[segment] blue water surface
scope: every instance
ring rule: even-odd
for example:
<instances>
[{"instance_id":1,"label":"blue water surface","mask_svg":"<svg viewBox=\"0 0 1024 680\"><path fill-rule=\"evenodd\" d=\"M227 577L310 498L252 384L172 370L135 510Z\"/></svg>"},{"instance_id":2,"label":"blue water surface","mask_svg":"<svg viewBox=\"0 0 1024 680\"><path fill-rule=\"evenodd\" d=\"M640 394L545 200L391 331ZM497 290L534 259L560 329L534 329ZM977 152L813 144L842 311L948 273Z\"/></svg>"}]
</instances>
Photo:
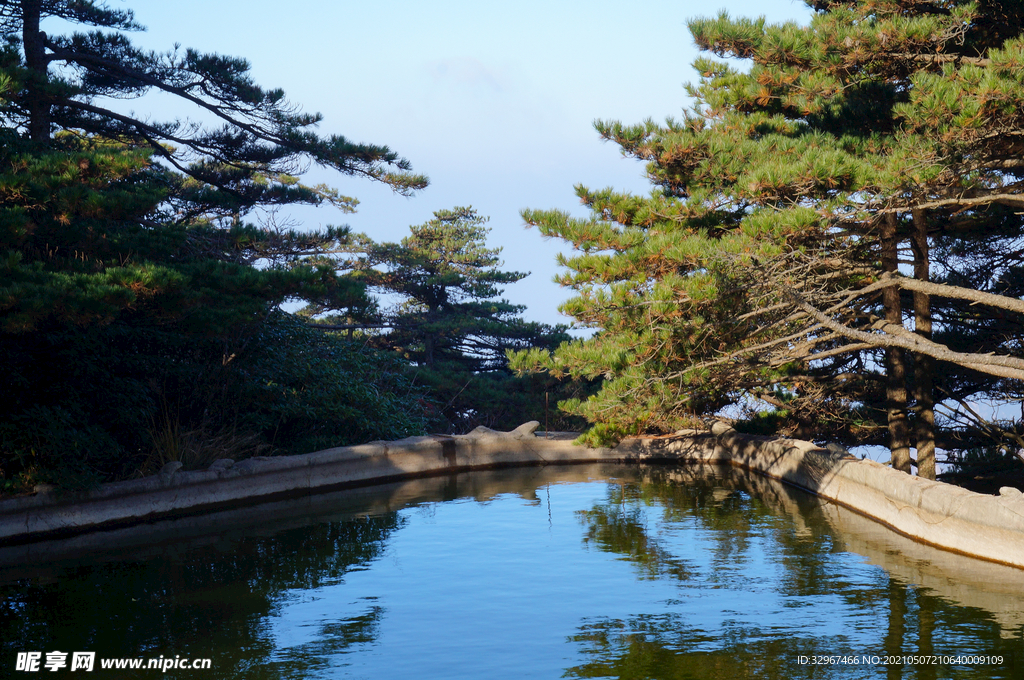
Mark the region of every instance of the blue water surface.
<instances>
[{"instance_id":1,"label":"blue water surface","mask_svg":"<svg viewBox=\"0 0 1024 680\"><path fill-rule=\"evenodd\" d=\"M895 536L882 527L791 489L726 470L606 467L482 472L340 494L250 509L207 522L153 527L162 540L149 544L136 533L119 536L130 548L39 547L40 565L20 564L0 571L0 634L6 664L19 649L94 648L105 656L188 655L213 659L213 668L163 677L472 679L489 678L1022 678L1024 603L1021 572L942 553ZM923 664L903 657L966 657L990 657Z\"/></svg>"}]
</instances>

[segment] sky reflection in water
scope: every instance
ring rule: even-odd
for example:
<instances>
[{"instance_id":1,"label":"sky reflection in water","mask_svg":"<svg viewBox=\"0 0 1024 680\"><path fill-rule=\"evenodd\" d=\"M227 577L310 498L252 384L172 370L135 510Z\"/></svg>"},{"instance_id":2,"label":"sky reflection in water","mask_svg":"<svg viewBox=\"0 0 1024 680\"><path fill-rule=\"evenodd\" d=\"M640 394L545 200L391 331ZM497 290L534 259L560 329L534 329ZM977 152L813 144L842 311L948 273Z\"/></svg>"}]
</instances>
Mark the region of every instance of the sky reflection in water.
<instances>
[{"instance_id":1,"label":"sky reflection in water","mask_svg":"<svg viewBox=\"0 0 1024 680\"><path fill-rule=\"evenodd\" d=\"M578 466L479 473L311 497L94 536L0 551L0 646L5 670L12 670L16 651L93 650L101 657L179 655L214 659L204 678L1013 678L1024 670L1024 572L952 555L907 541L868 520L767 480L720 470ZM800 655L1001 654L1004 663L990 666L800 665Z\"/></svg>"}]
</instances>

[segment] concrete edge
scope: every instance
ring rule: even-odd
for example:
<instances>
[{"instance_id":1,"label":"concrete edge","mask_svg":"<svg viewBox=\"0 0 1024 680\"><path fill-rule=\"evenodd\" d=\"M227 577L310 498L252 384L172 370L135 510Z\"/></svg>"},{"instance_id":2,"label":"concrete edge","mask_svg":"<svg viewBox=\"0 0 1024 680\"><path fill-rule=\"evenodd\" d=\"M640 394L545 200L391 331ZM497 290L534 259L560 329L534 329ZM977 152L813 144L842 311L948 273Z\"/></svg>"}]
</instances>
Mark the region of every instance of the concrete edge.
<instances>
[{"instance_id":1,"label":"concrete edge","mask_svg":"<svg viewBox=\"0 0 1024 680\"><path fill-rule=\"evenodd\" d=\"M732 465L788 483L863 514L910 538L951 551L1024 569L1024 495L1013 489L1003 489L1000 496L990 496L907 475L874 462L841 455L800 440L743 435L720 423L709 432L682 432L670 437L631 437L614 448L587 448L573 444L574 433L537 433L536 420L507 433L480 428L467 435L434 435L330 449L303 455L215 461L206 471L183 472L179 463L169 463L157 476L103 485L82 497L64 500L46 488L28 496L0 501L0 541L29 541L188 514L277 497L486 468L594 462L698 462Z\"/></svg>"},{"instance_id":2,"label":"concrete edge","mask_svg":"<svg viewBox=\"0 0 1024 680\"><path fill-rule=\"evenodd\" d=\"M1013 488L1003 488L999 496L980 494L947 484L911 476L875 462L833 452L802 440L744 435L723 424L716 424L712 429L718 452L711 454L696 454L697 458L717 462L725 458L731 464L795 486L866 516L911 539L953 552L1024 569L1024 494ZM690 446L681 442L669 446Z\"/></svg>"}]
</instances>

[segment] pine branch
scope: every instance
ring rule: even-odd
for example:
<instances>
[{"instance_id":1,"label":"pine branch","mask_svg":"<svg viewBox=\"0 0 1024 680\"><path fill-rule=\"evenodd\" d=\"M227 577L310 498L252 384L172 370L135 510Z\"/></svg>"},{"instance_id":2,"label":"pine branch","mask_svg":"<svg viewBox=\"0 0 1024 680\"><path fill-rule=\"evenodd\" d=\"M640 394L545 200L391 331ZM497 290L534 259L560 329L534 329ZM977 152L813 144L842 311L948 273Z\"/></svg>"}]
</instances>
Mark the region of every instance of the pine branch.
<instances>
[{"instance_id":1,"label":"pine branch","mask_svg":"<svg viewBox=\"0 0 1024 680\"><path fill-rule=\"evenodd\" d=\"M894 285L906 290L923 292L941 297L968 300L974 303L982 304L1024 314L1024 300L946 284L941 284L887 273L882 275L882 280L857 291L856 295L862 295L880 290Z\"/></svg>"},{"instance_id":2,"label":"pine branch","mask_svg":"<svg viewBox=\"0 0 1024 680\"><path fill-rule=\"evenodd\" d=\"M787 293L794 303L827 328L841 335L877 348L900 348L992 375L1020 380L1024 380L1024 360L1000 355L985 355L955 352L945 346L922 338L901 328L894 327L890 324L880 324L882 333L872 333L855 330L835 321L812 306L799 294L791 291Z\"/></svg>"},{"instance_id":3,"label":"pine branch","mask_svg":"<svg viewBox=\"0 0 1024 680\"><path fill-rule=\"evenodd\" d=\"M913 209L920 209L924 210L947 207L969 207L999 204L1014 207L1024 207L1024 194L992 193L974 197L960 197L904 204L881 209L876 212L881 214L890 213L905 213Z\"/></svg>"},{"instance_id":4,"label":"pine branch","mask_svg":"<svg viewBox=\"0 0 1024 680\"><path fill-rule=\"evenodd\" d=\"M948 63L967 64L979 66L988 66L992 63L991 59L982 57L972 57L954 54L936 53L883 52L871 54L873 58L882 58L891 59L897 61L910 61L931 64L944 64Z\"/></svg>"}]
</instances>

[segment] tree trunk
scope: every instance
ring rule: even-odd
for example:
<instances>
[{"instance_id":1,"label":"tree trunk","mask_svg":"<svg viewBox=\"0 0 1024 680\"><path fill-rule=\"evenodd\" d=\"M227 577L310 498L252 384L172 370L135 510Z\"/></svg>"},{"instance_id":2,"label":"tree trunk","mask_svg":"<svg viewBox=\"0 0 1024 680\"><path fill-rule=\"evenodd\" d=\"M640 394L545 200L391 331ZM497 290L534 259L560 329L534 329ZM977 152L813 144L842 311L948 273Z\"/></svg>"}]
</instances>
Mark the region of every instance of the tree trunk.
<instances>
[{"instance_id":1,"label":"tree trunk","mask_svg":"<svg viewBox=\"0 0 1024 680\"><path fill-rule=\"evenodd\" d=\"M439 308L433 305L428 305L428 309L424 325L426 327L423 338L424 346L424 364L428 367L433 367L434 361L435 338L433 328L433 323L439 314Z\"/></svg>"},{"instance_id":2,"label":"tree trunk","mask_svg":"<svg viewBox=\"0 0 1024 680\"><path fill-rule=\"evenodd\" d=\"M914 398L916 402L916 417L914 423L914 430L918 475L927 479L935 480L935 451L933 374L935 363L931 357L919 354L914 356ZM912 243L914 258L914 278L927 282L930 278L929 248L926 217L923 210L914 210ZM929 294L922 291L913 291L915 321L915 333L930 341L932 334L932 324Z\"/></svg>"},{"instance_id":3,"label":"tree trunk","mask_svg":"<svg viewBox=\"0 0 1024 680\"><path fill-rule=\"evenodd\" d=\"M911 470L908 421L907 413L906 369L902 348L890 347L885 350L887 416L890 439L891 463L894 468L910 474ZM887 272L896 272L898 268L898 244L896 215L889 213L883 218L881 236L881 262L883 270ZM886 321L890 323L902 325L902 311L899 289L893 285L883 290L882 297Z\"/></svg>"},{"instance_id":4,"label":"tree trunk","mask_svg":"<svg viewBox=\"0 0 1024 680\"><path fill-rule=\"evenodd\" d=\"M432 367L434 363L434 338L432 334L428 332L424 337L424 362L427 367Z\"/></svg>"},{"instance_id":5,"label":"tree trunk","mask_svg":"<svg viewBox=\"0 0 1024 680\"><path fill-rule=\"evenodd\" d=\"M48 84L48 64L45 52L45 35L40 31L41 9L41 0L22 0L21 9L23 26L22 37L26 65L29 75L26 83L29 138L35 141L45 142L50 140L51 106L46 91Z\"/></svg>"}]
</instances>

